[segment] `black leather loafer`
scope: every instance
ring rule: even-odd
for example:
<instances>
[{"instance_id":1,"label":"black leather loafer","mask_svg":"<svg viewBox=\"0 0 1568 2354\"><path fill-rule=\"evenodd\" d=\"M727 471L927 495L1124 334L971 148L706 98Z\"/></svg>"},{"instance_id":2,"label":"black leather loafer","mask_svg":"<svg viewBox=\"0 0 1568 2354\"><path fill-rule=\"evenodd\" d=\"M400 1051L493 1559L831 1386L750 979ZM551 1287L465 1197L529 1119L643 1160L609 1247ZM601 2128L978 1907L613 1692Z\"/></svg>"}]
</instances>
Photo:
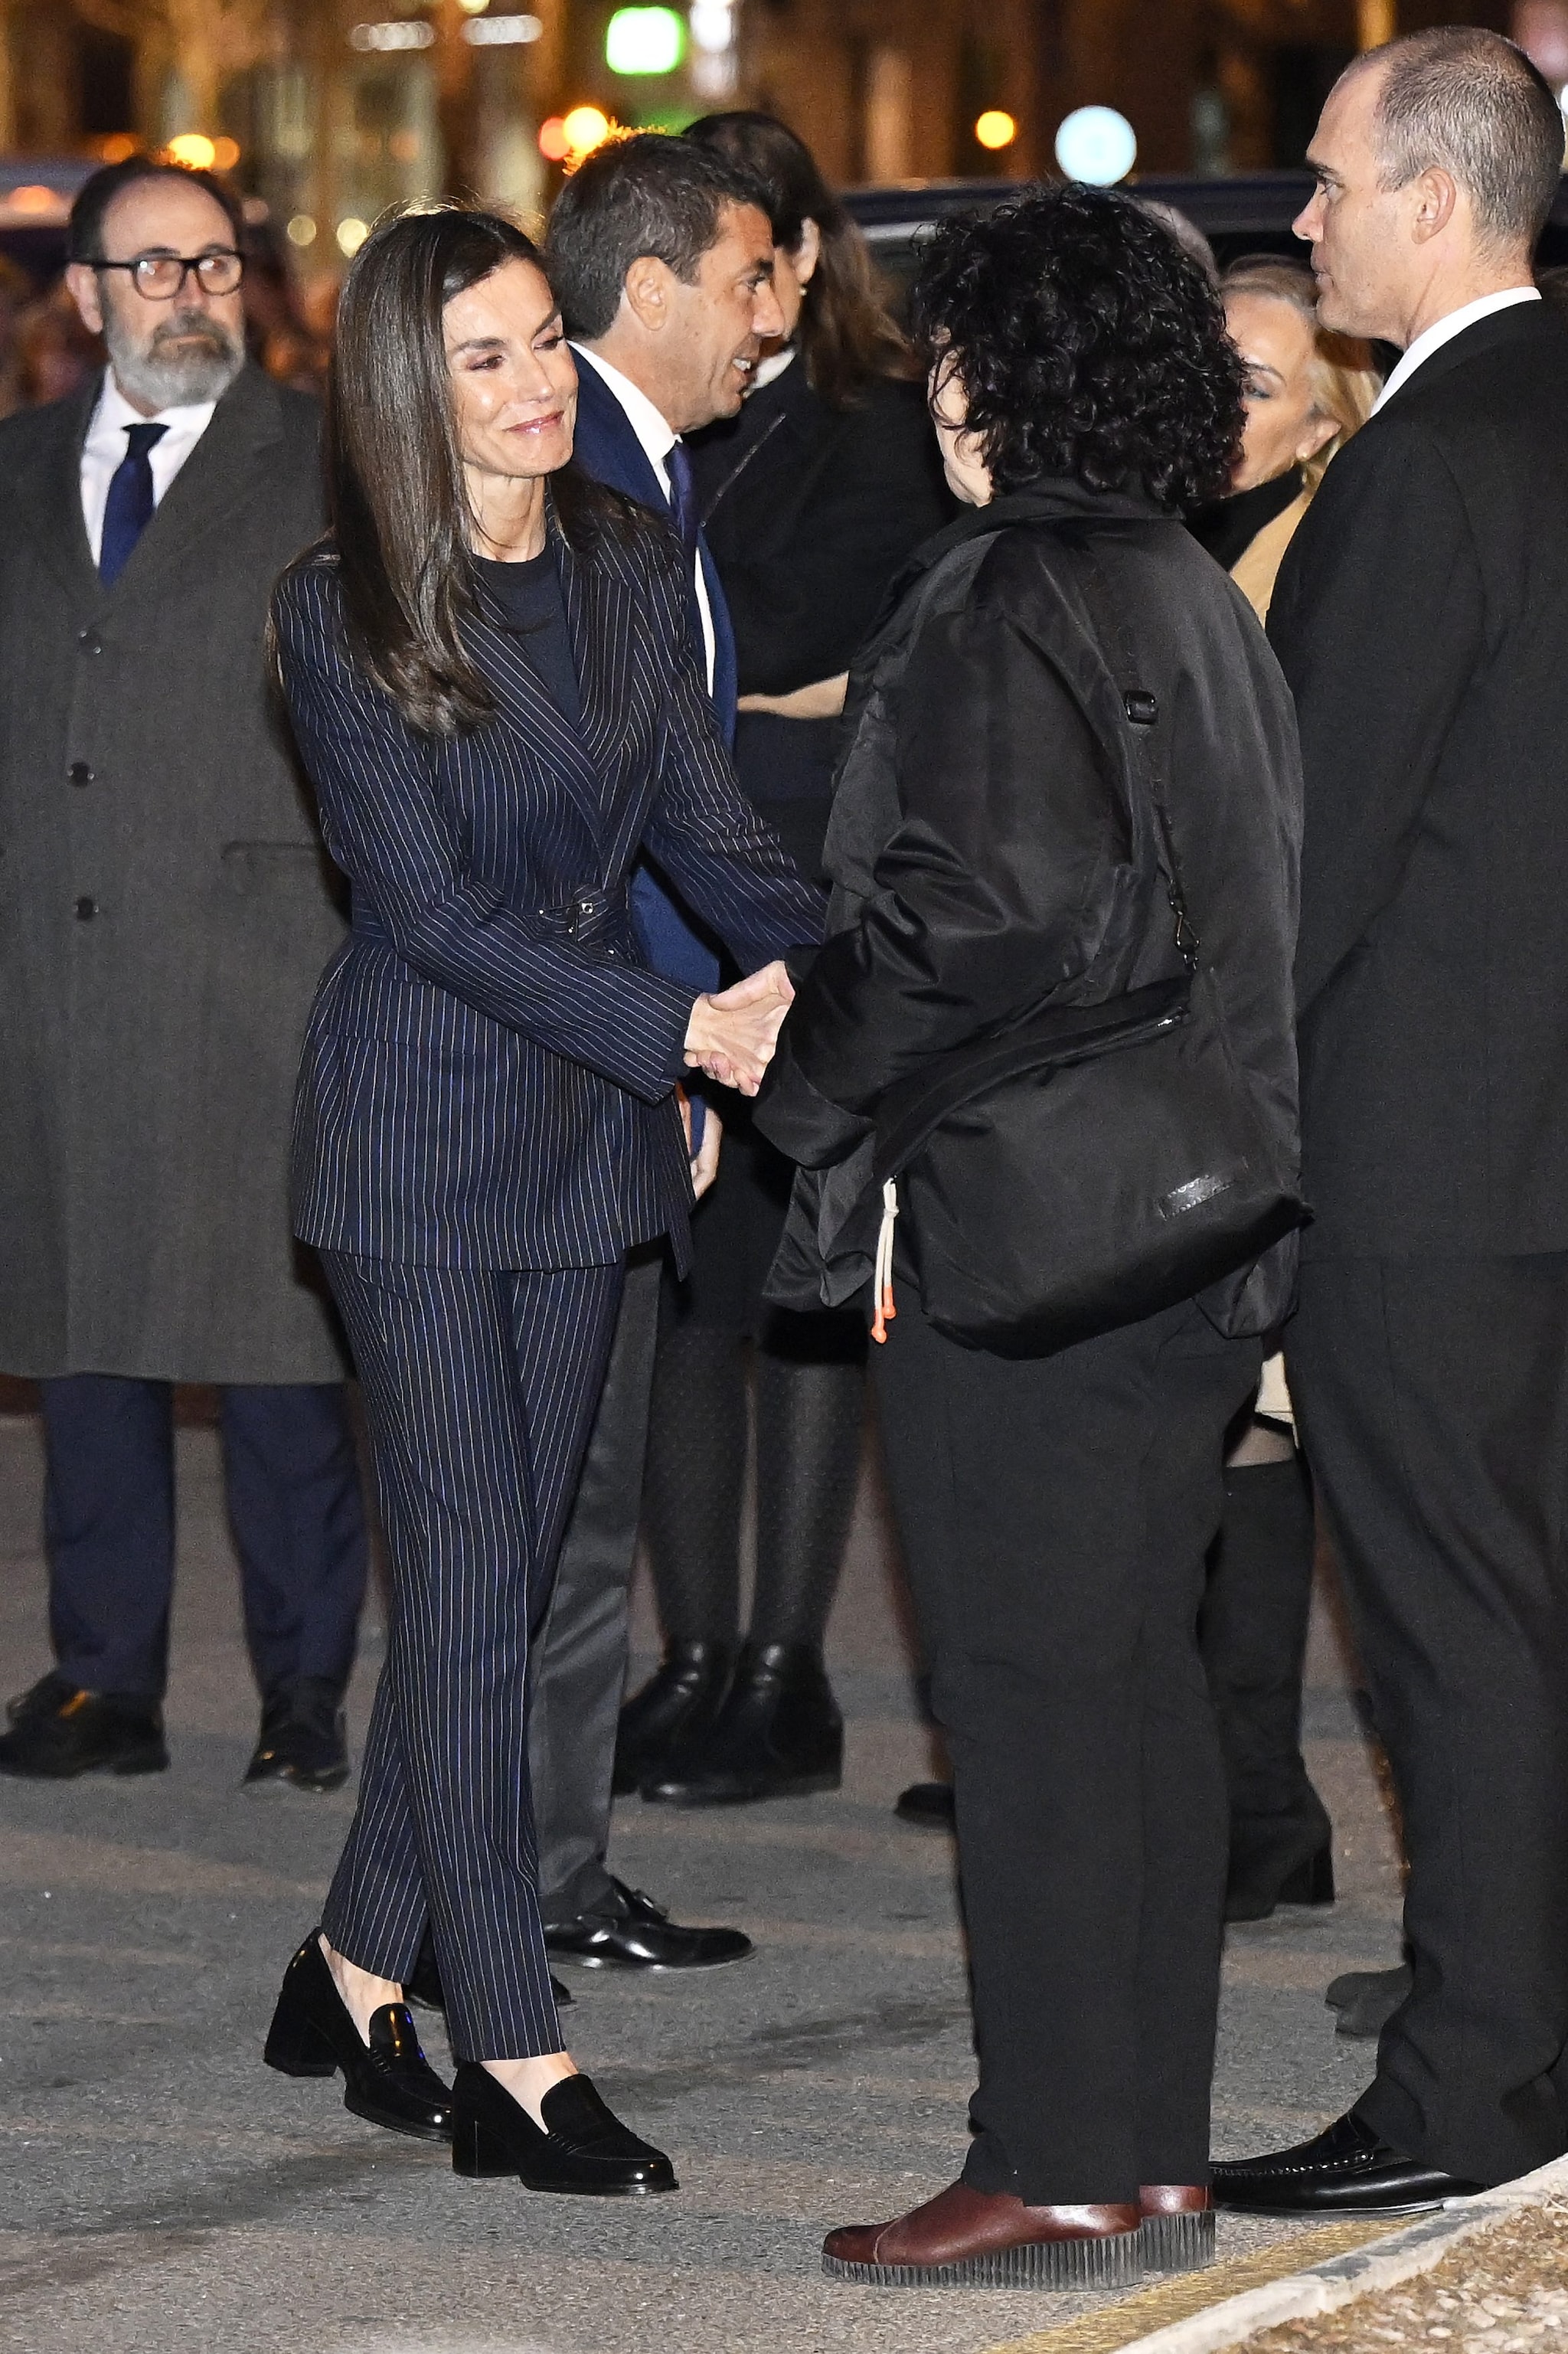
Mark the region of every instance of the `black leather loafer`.
<instances>
[{"instance_id":1,"label":"black leather loafer","mask_svg":"<svg viewBox=\"0 0 1568 2354\"><path fill-rule=\"evenodd\" d=\"M482 2064L464 2062L458 2070L454 2086L457 2117L453 2144L453 2170L469 2179L516 2176L531 2190L591 2196L644 2196L678 2188L670 2158L635 2136L614 2116L588 2077L577 2073L555 2084L541 2101L544 2131Z\"/></svg>"},{"instance_id":2,"label":"black leather loafer","mask_svg":"<svg viewBox=\"0 0 1568 2354\"><path fill-rule=\"evenodd\" d=\"M1473 2196L1484 2186L1450 2176L1391 2147L1353 2109L1309 2141L1291 2148L1249 2159L1215 2163L1212 2169L1213 2204L1220 2210L1250 2214L1397 2215L1420 2212L1441 2206L1448 2199Z\"/></svg>"},{"instance_id":3,"label":"black leather loafer","mask_svg":"<svg viewBox=\"0 0 1568 2354\"><path fill-rule=\"evenodd\" d=\"M289 1964L264 2051L266 2064L288 2075L330 2077L341 2069L345 2080L344 2106L361 2118L397 2132L433 2141L450 2141L454 2126L451 2093L426 2062L408 2004L385 2004L372 2015L367 2046L339 1995L320 1943L320 1931L313 1931Z\"/></svg>"},{"instance_id":4,"label":"black leather loafer","mask_svg":"<svg viewBox=\"0 0 1568 2354\"><path fill-rule=\"evenodd\" d=\"M169 1764L160 1709L154 1702L122 1695L96 1693L78 1689L53 1671L8 1704L12 1730L0 1736L0 1773L20 1777L61 1779L98 1771L132 1775L165 1770Z\"/></svg>"},{"instance_id":5,"label":"black leather loafer","mask_svg":"<svg viewBox=\"0 0 1568 2354\"><path fill-rule=\"evenodd\" d=\"M414 1968L404 1981L405 1996L408 2002L446 2013L446 2000L431 1935L427 1927ZM552 1975L550 1981L553 1996L558 2008L571 2005L575 1999L572 1991Z\"/></svg>"},{"instance_id":6,"label":"black leather loafer","mask_svg":"<svg viewBox=\"0 0 1568 2354\"><path fill-rule=\"evenodd\" d=\"M322 1678L300 1678L270 1697L264 1708L258 1743L243 1778L243 1787L284 1784L318 1794L338 1789L346 1781L349 1771L344 1717L338 1688Z\"/></svg>"},{"instance_id":7,"label":"black leather loafer","mask_svg":"<svg viewBox=\"0 0 1568 2354\"><path fill-rule=\"evenodd\" d=\"M593 1968L606 1967L655 1971L720 1967L747 1958L753 1951L752 1941L740 1931L723 1927L692 1927L675 1924L652 1899L615 1881L615 1907L562 1923L545 1924L546 1947L551 1960Z\"/></svg>"}]
</instances>

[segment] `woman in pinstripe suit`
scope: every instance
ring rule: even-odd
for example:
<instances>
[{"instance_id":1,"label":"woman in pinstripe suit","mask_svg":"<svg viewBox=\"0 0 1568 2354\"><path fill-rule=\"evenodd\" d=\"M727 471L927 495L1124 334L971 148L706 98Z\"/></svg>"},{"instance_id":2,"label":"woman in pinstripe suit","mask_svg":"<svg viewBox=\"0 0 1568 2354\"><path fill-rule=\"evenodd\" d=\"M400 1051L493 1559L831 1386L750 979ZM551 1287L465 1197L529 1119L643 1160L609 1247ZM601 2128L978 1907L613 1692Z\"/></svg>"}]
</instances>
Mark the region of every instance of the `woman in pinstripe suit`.
<instances>
[{"instance_id":1,"label":"woman in pinstripe suit","mask_svg":"<svg viewBox=\"0 0 1568 2354\"><path fill-rule=\"evenodd\" d=\"M736 789L690 649L681 545L660 525L570 472L576 372L535 247L501 217L453 207L389 220L360 249L344 291L327 431L334 533L281 582L273 610L281 673L330 850L353 883L353 933L323 979L308 1034L296 1112L295 1230L319 1251L355 1351L392 1559L395 1608L355 1818L317 1932L289 1965L266 2056L290 2073L345 2073L348 2106L377 2123L452 2143L460 2173L514 2173L535 2189L625 2193L673 2188L670 2161L621 2126L563 2051L538 1916L526 1769L526 1667L604 1371L627 1248L662 1235L683 1263L691 1192L674 1083L692 1064L754 1093L789 995L780 954L819 936L818 902ZM625 878L646 847L753 976L722 997L702 997L648 970L630 924ZM450 2092L425 2063L402 1991L429 1926L460 2067Z\"/></svg>"}]
</instances>

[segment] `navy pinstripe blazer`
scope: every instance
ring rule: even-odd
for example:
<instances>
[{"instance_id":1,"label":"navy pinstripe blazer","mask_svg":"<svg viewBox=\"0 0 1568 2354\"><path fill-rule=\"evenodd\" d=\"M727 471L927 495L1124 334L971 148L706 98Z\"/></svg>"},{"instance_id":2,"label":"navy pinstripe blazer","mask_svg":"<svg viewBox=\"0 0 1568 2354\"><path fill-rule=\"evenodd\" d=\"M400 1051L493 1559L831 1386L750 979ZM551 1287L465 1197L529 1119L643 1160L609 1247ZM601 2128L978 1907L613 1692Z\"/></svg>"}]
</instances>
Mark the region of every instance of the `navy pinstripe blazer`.
<instances>
[{"instance_id":1,"label":"navy pinstripe blazer","mask_svg":"<svg viewBox=\"0 0 1568 2354\"><path fill-rule=\"evenodd\" d=\"M691 642L678 546L653 531L603 530L575 552L552 520L581 695L580 729L561 716L498 607L484 600L466 636L497 704L490 720L449 738L415 733L347 654L334 552L327 542L283 576L273 604L281 671L303 760L316 788L326 845L352 882L353 931L322 978L308 1030L296 1102L293 1174L295 1232L318 1247L425 1264L564 1267L612 1262L631 1244L667 1233L683 1267L692 1191L673 1092L694 991L647 970L628 916L628 870L644 843L747 970L821 935L819 902L736 785Z\"/></svg>"}]
</instances>

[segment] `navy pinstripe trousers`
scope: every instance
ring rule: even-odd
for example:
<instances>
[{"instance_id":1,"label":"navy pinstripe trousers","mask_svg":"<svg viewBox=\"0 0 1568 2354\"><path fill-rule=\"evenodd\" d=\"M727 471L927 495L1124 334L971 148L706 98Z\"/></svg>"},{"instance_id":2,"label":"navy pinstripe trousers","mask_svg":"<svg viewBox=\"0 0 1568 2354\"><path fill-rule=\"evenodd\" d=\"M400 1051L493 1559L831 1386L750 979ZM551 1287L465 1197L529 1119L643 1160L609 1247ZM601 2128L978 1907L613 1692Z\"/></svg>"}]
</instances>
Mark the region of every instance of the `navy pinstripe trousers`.
<instances>
[{"instance_id":1,"label":"navy pinstripe trousers","mask_svg":"<svg viewBox=\"0 0 1568 2354\"><path fill-rule=\"evenodd\" d=\"M454 2052L464 2060L526 2056L562 2048L540 1922L528 1766L527 1674L530 1632L539 1628L608 1361L622 1278L619 1264L550 1271L428 1266L324 1252L322 1258L359 1368L391 1561L393 1600L388 1646L366 1745L358 1807L323 1917L328 1941L360 1967L400 1983L413 1968L427 1921L433 1935Z\"/></svg>"}]
</instances>

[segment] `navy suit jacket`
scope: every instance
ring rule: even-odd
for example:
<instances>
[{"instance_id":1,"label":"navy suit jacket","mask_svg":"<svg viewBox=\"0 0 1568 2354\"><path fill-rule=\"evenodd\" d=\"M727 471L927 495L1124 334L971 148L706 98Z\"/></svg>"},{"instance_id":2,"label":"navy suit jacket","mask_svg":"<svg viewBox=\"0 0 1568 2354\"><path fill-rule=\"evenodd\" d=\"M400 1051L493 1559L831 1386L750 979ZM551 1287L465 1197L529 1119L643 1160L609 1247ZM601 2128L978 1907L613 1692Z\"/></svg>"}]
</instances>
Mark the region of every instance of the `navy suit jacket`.
<instances>
[{"instance_id":1,"label":"navy suit jacket","mask_svg":"<svg viewBox=\"0 0 1568 2354\"><path fill-rule=\"evenodd\" d=\"M580 354L577 357L578 399L573 456L583 472L671 520L670 502L628 416L609 386ZM638 926L653 967L705 991L717 986L721 972L711 945L694 930L685 912L644 864L633 877L632 896ZM727 743L733 746L736 717L737 666L735 637L719 576L705 537L699 535L698 549L715 634L714 705ZM685 600L689 631L700 660L706 666L701 618L694 585L687 584Z\"/></svg>"},{"instance_id":2,"label":"navy suit jacket","mask_svg":"<svg viewBox=\"0 0 1568 2354\"><path fill-rule=\"evenodd\" d=\"M496 701L490 719L448 737L418 734L347 653L335 554L328 542L286 573L273 600L281 674L302 757L317 790L324 841L353 885L353 932L323 977L308 1028L296 1106L293 1182L295 1232L317 1247L413 1263L545 1268L609 1263L633 1244L666 1233L683 1265L692 1192L673 1097L694 990L648 969L629 913L628 874L644 843L747 970L821 936L818 901L737 788L685 622L681 548L662 532L633 524L599 530L574 551L551 515L582 703L578 729L560 715L500 610L486 599L464 635Z\"/></svg>"}]
</instances>

